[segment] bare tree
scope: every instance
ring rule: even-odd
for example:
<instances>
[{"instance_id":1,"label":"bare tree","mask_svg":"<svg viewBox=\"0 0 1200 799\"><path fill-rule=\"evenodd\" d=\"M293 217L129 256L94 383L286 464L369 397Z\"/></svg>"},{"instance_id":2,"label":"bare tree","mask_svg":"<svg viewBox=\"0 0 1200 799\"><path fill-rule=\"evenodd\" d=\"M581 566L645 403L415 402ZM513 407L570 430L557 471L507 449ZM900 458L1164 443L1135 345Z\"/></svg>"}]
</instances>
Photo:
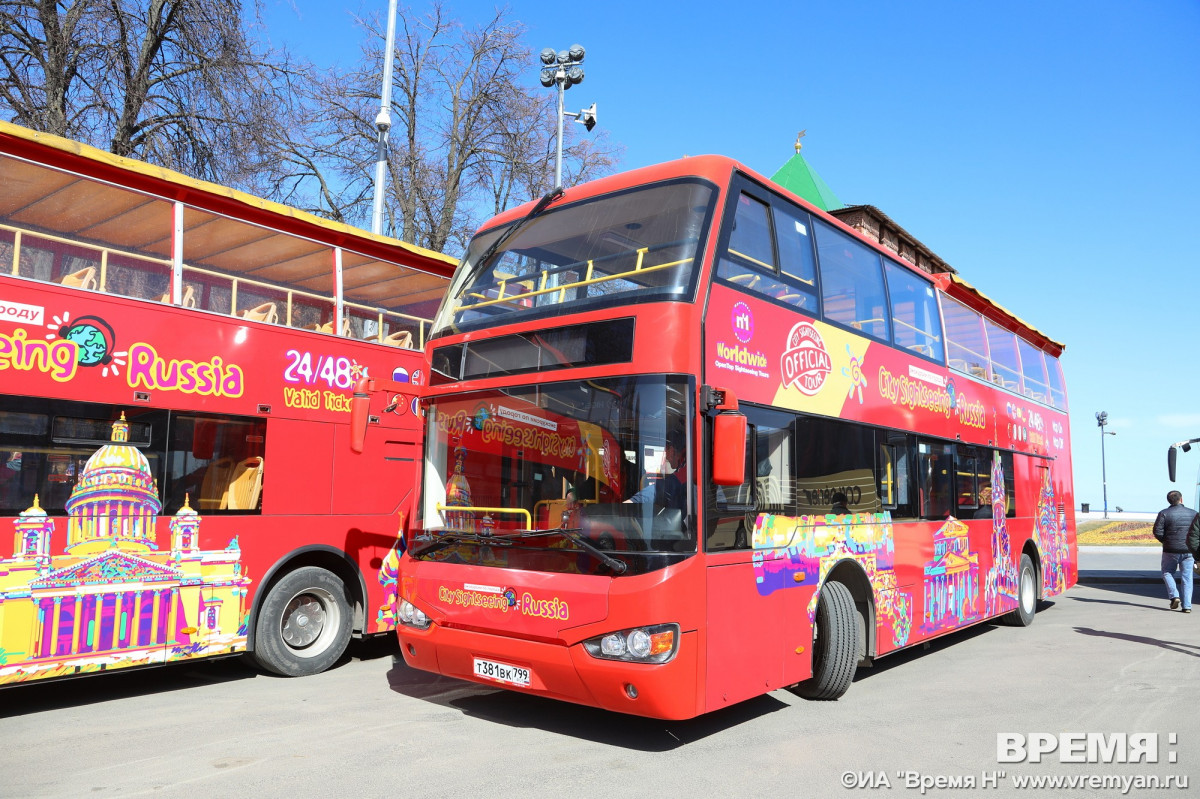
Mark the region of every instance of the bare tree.
<instances>
[{"instance_id":1,"label":"bare tree","mask_svg":"<svg viewBox=\"0 0 1200 799\"><path fill-rule=\"evenodd\" d=\"M81 0L69 4L50 0L0 0L0 66L4 71L0 94L14 121L25 126L62 136L77 136L83 131L79 96L83 93L80 69L97 58L99 46L97 4Z\"/></svg>"},{"instance_id":2,"label":"bare tree","mask_svg":"<svg viewBox=\"0 0 1200 799\"><path fill-rule=\"evenodd\" d=\"M312 213L346 223L363 224L369 217L373 190L374 116L378 109L378 88L373 95L367 87L367 76L335 69L324 72L309 68L306 79L295 81L288 113L289 125L268 131L265 145L274 155L274 168L267 174L271 182L260 193L282 202Z\"/></svg>"},{"instance_id":3,"label":"bare tree","mask_svg":"<svg viewBox=\"0 0 1200 799\"><path fill-rule=\"evenodd\" d=\"M528 87L537 75L536 61L523 41L525 30L502 9L485 22L473 26L451 16L437 2L421 17L403 8L397 23L385 230L395 236L438 251L461 249L482 218L546 192L553 186L554 93ZM329 156L320 175L309 176L310 187L336 179L345 190L338 217L361 224L369 217L381 64L384 38L381 19L361 20L367 37L359 67L334 76L324 84L325 98L308 97L308 106L325 104L326 112L304 146ZM565 151L567 174L574 181L610 171L618 155L602 136L597 141L572 141ZM304 194L293 181L294 197ZM317 199L319 193L310 188L310 198Z\"/></svg>"},{"instance_id":4,"label":"bare tree","mask_svg":"<svg viewBox=\"0 0 1200 799\"><path fill-rule=\"evenodd\" d=\"M361 21L365 35L361 61L353 68L321 71L292 59L286 51L262 49L251 35L260 0L0 0L0 101L13 121L265 196L340 221L366 226L371 210L384 28L379 17ZM523 40L526 31L504 9L477 25L452 17L437 1L422 15L403 9L398 18L385 232L435 250L461 249L481 219L552 188L555 96L534 84L539 67ZM581 138L572 124L563 155L567 183L606 173L619 155L600 130Z\"/></svg>"},{"instance_id":5,"label":"bare tree","mask_svg":"<svg viewBox=\"0 0 1200 799\"><path fill-rule=\"evenodd\" d=\"M265 128L273 124L291 71L285 52L260 52L248 34L241 0L0 0L0 94L14 122L91 143L121 155L132 156L220 182L235 183L269 163L261 146Z\"/></svg>"}]
</instances>

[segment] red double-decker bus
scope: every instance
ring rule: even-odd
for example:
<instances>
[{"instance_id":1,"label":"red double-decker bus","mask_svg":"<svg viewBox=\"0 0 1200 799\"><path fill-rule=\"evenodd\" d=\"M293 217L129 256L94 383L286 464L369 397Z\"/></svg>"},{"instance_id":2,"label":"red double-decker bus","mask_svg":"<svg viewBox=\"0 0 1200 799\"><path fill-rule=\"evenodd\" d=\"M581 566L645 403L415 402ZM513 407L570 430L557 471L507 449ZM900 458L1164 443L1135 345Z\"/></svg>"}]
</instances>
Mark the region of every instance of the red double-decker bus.
<instances>
[{"instance_id":1,"label":"red double-decker bus","mask_svg":"<svg viewBox=\"0 0 1200 799\"><path fill-rule=\"evenodd\" d=\"M342 655L351 635L390 631L401 528L416 491L422 432L413 401L423 375L421 348L454 266L447 257L226 189L5 123L0 128L0 468L0 684L249 651L263 668L296 676L326 669ZM353 385L365 375L386 391L359 456L347 446Z\"/></svg>"},{"instance_id":2,"label":"red double-decker bus","mask_svg":"<svg viewBox=\"0 0 1200 799\"><path fill-rule=\"evenodd\" d=\"M428 348L432 378L425 394L426 448L419 529L400 564L399 636L408 665L446 675L627 713L666 718L690 718L785 686L813 698L835 699L846 691L858 664L996 616L1027 626L1040 598L1062 593L1077 579L1068 423L1058 344L951 274L927 274L732 159L705 156L659 165L575 187L494 219L476 235L435 320Z\"/></svg>"}]
</instances>

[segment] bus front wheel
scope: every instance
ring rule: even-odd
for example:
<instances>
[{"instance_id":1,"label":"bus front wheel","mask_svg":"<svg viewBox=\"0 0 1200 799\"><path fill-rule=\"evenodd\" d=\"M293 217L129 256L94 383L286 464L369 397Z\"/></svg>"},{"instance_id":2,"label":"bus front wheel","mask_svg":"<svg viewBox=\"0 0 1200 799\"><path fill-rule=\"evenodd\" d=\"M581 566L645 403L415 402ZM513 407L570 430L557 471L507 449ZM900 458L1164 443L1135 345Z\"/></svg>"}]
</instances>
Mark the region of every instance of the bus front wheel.
<instances>
[{"instance_id":1,"label":"bus front wheel","mask_svg":"<svg viewBox=\"0 0 1200 799\"><path fill-rule=\"evenodd\" d=\"M1032 560L1028 555L1023 553L1021 557L1018 576L1017 593L1018 604L1016 609L1006 614L1002 619L1005 624L1012 626L1026 627L1032 624L1037 608L1038 594L1036 582L1037 573Z\"/></svg>"},{"instance_id":2,"label":"bus front wheel","mask_svg":"<svg viewBox=\"0 0 1200 799\"><path fill-rule=\"evenodd\" d=\"M828 582L821 589L814 628L813 659L813 677L793 687L794 692L805 698L819 700L836 700L848 690L859 660L861 636L859 618L851 592L843 583Z\"/></svg>"},{"instance_id":3,"label":"bus front wheel","mask_svg":"<svg viewBox=\"0 0 1200 799\"><path fill-rule=\"evenodd\" d=\"M329 571L318 567L307 566L288 573L271 588L260 609L257 621L253 656L256 662L267 671L284 676L306 676L326 670L342 656L351 636L351 606L344 583Z\"/></svg>"}]
</instances>

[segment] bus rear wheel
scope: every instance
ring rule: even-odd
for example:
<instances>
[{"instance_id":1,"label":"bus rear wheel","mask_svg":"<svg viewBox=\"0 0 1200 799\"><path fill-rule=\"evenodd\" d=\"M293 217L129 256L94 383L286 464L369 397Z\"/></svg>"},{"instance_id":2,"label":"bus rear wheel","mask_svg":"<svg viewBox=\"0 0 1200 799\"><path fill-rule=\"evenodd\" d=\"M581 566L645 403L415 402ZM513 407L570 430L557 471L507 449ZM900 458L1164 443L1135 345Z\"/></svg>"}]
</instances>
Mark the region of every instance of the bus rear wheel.
<instances>
[{"instance_id":1,"label":"bus rear wheel","mask_svg":"<svg viewBox=\"0 0 1200 799\"><path fill-rule=\"evenodd\" d=\"M318 567L305 566L287 574L271 588L260 609L257 620L253 658L264 670L284 676L306 676L326 670L343 655L351 636L351 604L344 583L329 571Z\"/></svg>"},{"instance_id":2,"label":"bus rear wheel","mask_svg":"<svg viewBox=\"0 0 1200 799\"><path fill-rule=\"evenodd\" d=\"M1017 595L1018 604L1016 609L1002 617L1002 621L1006 624L1012 626L1026 627L1032 624L1037 609L1038 595L1036 580L1037 573L1032 560L1028 555L1023 553L1021 557L1018 576Z\"/></svg>"},{"instance_id":3,"label":"bus rear wheel","mask_svg":"<svg viewBox=\"0 0 1200 799\"><path fill-rule=\"evenodd\" d=\"M843 583L829 582L822 587L817 610L812 654L813 662L813 677L800 683L791 690L803 697L816 700L836 700L846 693L852 680L859 660L861 636L859 618L851 592Z\"/></svg>"}]
</instances>

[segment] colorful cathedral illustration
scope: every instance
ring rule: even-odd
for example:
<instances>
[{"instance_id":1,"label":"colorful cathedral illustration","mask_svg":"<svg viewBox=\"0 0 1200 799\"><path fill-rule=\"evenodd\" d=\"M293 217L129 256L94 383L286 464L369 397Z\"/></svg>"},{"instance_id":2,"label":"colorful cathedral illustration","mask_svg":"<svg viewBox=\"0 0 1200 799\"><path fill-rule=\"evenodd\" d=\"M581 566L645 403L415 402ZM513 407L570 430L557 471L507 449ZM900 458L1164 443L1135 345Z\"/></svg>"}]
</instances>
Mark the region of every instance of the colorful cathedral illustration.
<instances>
[{"instance_id":1,"label":"colorful cathedral illustration","mask_svg":"<svg viewBox=\"0 0 1200 799\"><path fill-rule=\"evenodd\" d=\"M170 550L160 550L156 541L156 523L162 504L146 457L128 442L129 427L123 416L113 424L112 440L91 456L67 502L68 526L64 554L51 554L55 522L37 502L15 520L13 558L0 561L0 684L21 682L34 677L61 676L245 650L246 644L246 596L250 579L242 572L241 553L236 536L224 550L199 550L200 515L186 503L170 521Z\"/></svg>"},{"instance_id":2,"label":"colorful cathedral illustration","mask_svg":"<svg viewBox=\"0 0 1200 799\"><path fill-rule=\"evenodd\" d=\"M933 538L934 558L925 564L923 577L924 593L924 612L922 630L928 632L939 632L957 628L980 618L980 575L978 554L970 551L968 525L951 517L936 531Z\"/></svg>"}]
</instances>

